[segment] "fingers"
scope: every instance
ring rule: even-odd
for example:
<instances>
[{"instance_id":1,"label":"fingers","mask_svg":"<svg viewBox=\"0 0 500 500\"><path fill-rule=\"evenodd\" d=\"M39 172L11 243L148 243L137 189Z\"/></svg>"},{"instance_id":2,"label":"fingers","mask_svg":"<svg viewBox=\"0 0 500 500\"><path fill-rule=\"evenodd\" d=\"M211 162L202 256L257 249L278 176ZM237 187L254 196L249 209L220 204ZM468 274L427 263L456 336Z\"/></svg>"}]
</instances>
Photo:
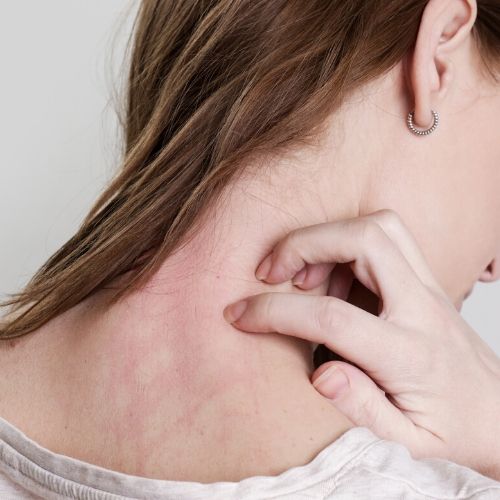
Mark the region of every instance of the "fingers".
<instances>
[{"instance_id":1,"label":"fingers","mask_svg":"<svg viewBox=\"0 0 500 500\"><path fill-rule=\"evenodd\" d=\"M292 280L293 284L301 288L306 289L315 288L326 280L330 275L330 274L335 267L335 263L320 263L318 264L308 264L297 273Z\"/></svg>"},{"instance_id":2,"label":"fingers","mask_svg":"<svg viewBox=\"0 0 500 500\"><path fill-rule=\"evenodd\" d=\"M367 427L380 437L401 442L408 446L413 444L416 432L413 422L388 400L384 391L377 386L370 377L357 368L347 363L340 361L326 362L316 370L312 377L313 384L317 391L329 400L334 406L351 420L355 425Z\"/></svg>"},{"instance_id":3,"label":"fingers","mask_svg":"<svg viewBox=\"0 0 500 500\"><path fill-rule=\"evenodd\" d=\"M380 367L380 360L391 356L395 349L402 350L405 335L392 324L342 300L333 297L294 293L271 292L251 296L224 309L224 317L238 329L249 332L275 332L297 337L319 344L324 344L333 351L361 366L370 373Z\"/></svg>"},{"instance_id":4,"label":"fingers","mask_svg":"<svg viewBox=\"0 0 500 500\"><path fill-rule=\"evenodd\" d=\"M430 288L441 291L441 287L436 280L430 268L426 259L413 235L406 225L396 212L392 210L383 209L366 216L372 218L384 231L398 247L409 263L421 281Z\"/></svg>"},{"instance_id":5,"label":"fingers","mask_svg":"<svg viewBox=\"0 0 500 500\"><path fill-rule=\"evenodd\" d=\"M273 283L285 281L295 276L293 282L304 290L316 287L325 280L336 262L346 262L355 261L353 267L359 280L373 292L381 296L380 285L387 291L387 284L394 275L392 282L407 282L407 278L414 282L412 274L429 287L435 290L441 290L430 270L424 257L413 236L397 214L390 210L381 210L367 216L346 221L320 224L295 230L277 244L272 253L266 257L256 271L256 276L260 279L267 275L266 281ZM374 277L369 275L375 271ZM398 275L401 270L404 274ZM301 278L298 284L297 277Z\"/></svg>"},{"instance_id":6,"label":"fingers","mask_svg":"<svg viewBox=\"0 0 500 500\"><path fill-rule=\"evenodd\" d=\"M342 263L349 263L357 278L365 286L382 299L386 307L404 299L412 289L422 284L419 278L399 249L372 216L343 221L313 225L293 231L277 244L273 251L257 270L256 276L263 276L266 266L268 270L266 281L272 283L282 282L290 279L307 264Z\"/></svg>"}]
</instances>

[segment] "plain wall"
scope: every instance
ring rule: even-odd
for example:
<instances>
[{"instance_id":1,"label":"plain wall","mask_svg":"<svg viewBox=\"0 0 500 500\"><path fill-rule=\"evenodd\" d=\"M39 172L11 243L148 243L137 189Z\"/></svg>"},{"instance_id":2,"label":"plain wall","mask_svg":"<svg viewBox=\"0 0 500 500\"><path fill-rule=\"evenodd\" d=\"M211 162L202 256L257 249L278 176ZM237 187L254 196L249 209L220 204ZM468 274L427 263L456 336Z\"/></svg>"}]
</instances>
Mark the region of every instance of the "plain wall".
<instances>
[{"instance_id":1,"label":"plain wall","mask_svg":"<svg viewBox=\"0 0 500 500\"><path fill-rule=\"evenodd\" d=\"M0 84L1 115L0 126L0 298L22 286L46 259L71 236L118 164L120 139L110 93L120 73L110 75L109 60L119 64L128 30L126 24L120 33L120 25L130 6L133 11L137 3L120 0L44 0L0 1L0 58L2 62ZM489 344L500 354L500 284L477 284L474 294L464 304L463 315ZM133 16L128 14L128 27ZM111 57L112 44L116 53Z\"/></svg>"}]
</instances>

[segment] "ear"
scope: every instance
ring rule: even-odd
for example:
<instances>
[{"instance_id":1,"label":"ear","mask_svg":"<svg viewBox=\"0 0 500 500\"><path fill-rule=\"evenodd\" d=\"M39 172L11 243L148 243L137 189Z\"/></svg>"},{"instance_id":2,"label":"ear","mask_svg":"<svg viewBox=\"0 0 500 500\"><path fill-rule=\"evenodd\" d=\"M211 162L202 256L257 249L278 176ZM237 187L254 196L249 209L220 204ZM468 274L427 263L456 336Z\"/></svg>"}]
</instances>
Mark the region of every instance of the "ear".
<instances>
[{"instance_id":1,"label":"ear","mask_svg":"<svg viewBox=\"0 0 500 500\"><path fill-rule=\"evenodd\" d=\"M466 46L465 42L470 34L477 15L477 7L476 0L429 0L423 13L410 67L410 83L414 99L414 122L418 127L427 128L431 126L433 119L431 109L439 110L439 105L445 97L449 87L454 78L453 57L462 48Z\"/></svg>"}]
</instances>

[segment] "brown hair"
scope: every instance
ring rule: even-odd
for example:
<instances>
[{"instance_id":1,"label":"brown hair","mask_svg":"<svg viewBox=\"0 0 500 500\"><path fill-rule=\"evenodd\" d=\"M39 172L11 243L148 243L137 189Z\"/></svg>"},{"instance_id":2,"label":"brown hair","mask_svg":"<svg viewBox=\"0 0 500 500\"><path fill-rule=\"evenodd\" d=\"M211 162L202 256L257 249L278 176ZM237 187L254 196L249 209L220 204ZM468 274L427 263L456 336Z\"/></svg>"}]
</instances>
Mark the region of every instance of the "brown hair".
<instances>
[{"instance_id":1,"label":"brown hair","mask_svg":"<svg viewBox=\"0 0 500 500\"><path fill-rule=\"evenodd\" d=\"M113 300L118 299L146 282L164 260L196 230L201 218L250 156L271 151L279 151L312 138L327 116L341 103L344 96L360 85L384 73L401 60L414 46L426 0L143 0L134 24L125 116L123 121L125 136L123 166L98 199L76 233L37 272L23 290L4 302L1 307L14 306L0 326L0 338L7 339L28 334L119 277L127 276ZM494 67L500 60L500 0L479 0L474 34L490 74L495 77Z\"/></svg>"}]
</instances>

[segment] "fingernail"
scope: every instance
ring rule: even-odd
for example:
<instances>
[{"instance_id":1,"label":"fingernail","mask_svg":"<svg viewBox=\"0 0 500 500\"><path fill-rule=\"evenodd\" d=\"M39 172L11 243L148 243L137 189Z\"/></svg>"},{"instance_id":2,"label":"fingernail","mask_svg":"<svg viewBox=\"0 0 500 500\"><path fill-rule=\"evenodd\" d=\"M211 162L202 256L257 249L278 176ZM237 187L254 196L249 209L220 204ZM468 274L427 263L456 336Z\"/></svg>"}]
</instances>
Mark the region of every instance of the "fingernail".
<instances>
[{"instance_id":1,"label":"fingernail","mask_svg":"<svg viewBox=\"0 0 500 500\"><path fill-rule=\"evenodd\" d=\"M305 266L301 271L300 270L292 280L292 283L295 285L300 285L305 281L305 277L307 272L307 270Z\"/></svg>"},{"instance_id":2,"label":"fingernail","mask_svg":"<svg viewBox=\"0 0 500 500\"><path fill-rule=\"evenodd\" d=\"M225 308L223 312L224 318L230 323L232 323L239 319L243 314L247 307L248 303L246 300L241 300L230 305Z\"/></svg>"},{"instance_id":3,"label":"fingernail","mask_svg":"<svg viewBox=\"0 0 500 500\"><path fill-rule=\"evenodd\" d=\"M336 367L331 367L324 372L313 382L313 386L324 396L330 399L334 399L345 393L350 386L349 381L343 371Z\"/></svg>"},{"instance_id":4,"label":"fingernail","mask_svg":"<svg viewBox=\"0 0 500 500\"><path fill-rule=\"evenodd\" d=\"M271 268L272 264L272 253L271 253L264 259L258 267L256 271L255 276L260 280L265 280L267 277Z\"/></svg>"}]
</instances>

